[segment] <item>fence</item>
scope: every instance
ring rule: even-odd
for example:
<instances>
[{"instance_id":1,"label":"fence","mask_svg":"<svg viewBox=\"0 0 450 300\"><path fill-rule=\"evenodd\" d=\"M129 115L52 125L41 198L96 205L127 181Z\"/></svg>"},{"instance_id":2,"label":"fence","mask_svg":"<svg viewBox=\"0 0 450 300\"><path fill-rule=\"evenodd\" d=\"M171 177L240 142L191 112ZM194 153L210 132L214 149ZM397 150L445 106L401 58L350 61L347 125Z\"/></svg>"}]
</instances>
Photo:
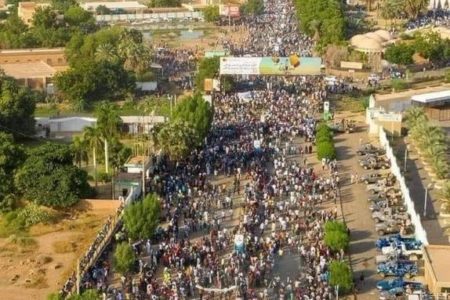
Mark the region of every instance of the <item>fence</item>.
<instances>
[{"instance_id":1,"label":"fence","mask_svg":"<svg viewBox=\"0 0 450 300\"><path fill-rule=\"evenodd\" d=\"M415 228L415 233L416 239L420 240L424 245L428 245L427 234L425 230L422 225L420 215L415 211L414 203L411 198L409 190L406 184L405 178L403 176L397 163L397 160L393 153L392 147L390 145L385 130L382 128L380 128L379 133L379 140L381 145L385 148L387 157L390 161L391 165L391 172L396 178L399 183L400 187L407 209L408 213L410 214L412 223Z\"/></svg>"},{"instance_id":2,"label":"fence","mask_svg":"<svg viewBox=\"0 0 450 300\"><path fill-rule=\"evenodd\" d=\"M137 190L132 188L127 197L118 208L115 215L109 218L100 231L96 238L82 258L77 261L77 266L76 275L69 278L62 291L62 295L65 296L69 294L75 293L79 294L80 292L81 281L84 277L86 273L97 261L111 240L112 237L116 232L121 222L125 206L133 201L139 193Z\"/></svg>"},{"instance_id":3,"label":"fence","mask_svg":"<svg viewBox=\"0 0 450 300\"><path fill-rule=\"evenodd\" d=\"M203 19L203 12L165 12L163 13L145 13L127 14L105 15L99 15L95 16L97 22L107 22L140 21L152 21L156 22L160 20L164 20L187 19Z\"/></svg>"}]
</instances>

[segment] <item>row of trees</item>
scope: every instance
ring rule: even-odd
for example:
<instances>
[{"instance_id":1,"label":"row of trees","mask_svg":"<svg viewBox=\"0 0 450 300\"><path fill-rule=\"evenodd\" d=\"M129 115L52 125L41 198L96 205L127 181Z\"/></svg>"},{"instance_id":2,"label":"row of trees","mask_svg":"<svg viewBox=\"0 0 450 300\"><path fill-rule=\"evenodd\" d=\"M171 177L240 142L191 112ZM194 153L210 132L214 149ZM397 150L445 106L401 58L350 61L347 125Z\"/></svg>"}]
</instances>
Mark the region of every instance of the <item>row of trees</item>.
<instances>
[{"instance_id":1,"label":"row of trees","mask_svg":"<svg viewBox=\"0 0 450 300\"><path fill-rule=\"evenodd\" d=\"M90 126L85 128L81 136L75 137L72 146L75 156L75 161L80 167L83 161L87 163L92 160L94 168L94 176L95 184L97 187L98 175L97 166L99 161L103 161L105 166L105 174L109 177L111 165L114 172L124 164L131 155L131 149L122 144L119 139L119 132L122 125L122 120L120 116L116 105L109 102L103 102L96 108L95 115L97 121L95 126Z\"/></svg>"},{"instance_id":2,"label":"row of trees","mask_svg":"<svg viewBox=\"0 0 450 300\"><path fill-rule=\"evenodd\" d=\"M10 11L10 15L4 22L0 24L0 48L23 48L46 47L55 47L64 46L74 34L80 33L85 34L97 30L95 20L91 14L83 9L73 0L67 1L53 1L49 7L39 7L34 14L30 27L25 24L17 15L17 10Z\"/></svg>"},{"instance_id":3,"label":"row of trees","mask_svg":"<svg viewBox=\"0 0 450 300\"><path fill-rule=\"evenodd\" d=\"M447 158L448 153L447 138L446 134L442 128L431 125L423 109L419 107L414 106L407 111L406 116L406 121L409 131L409 135L423 155L425 159L429 162L434 172L439 179L447 179L449 172L449 164Z\"/></svg>"},{"instance_id":4,"label":"row of trees","mask_svg":"<svg viewBox=\"0 0 450 300\"><path fill-rule=\"evenodd\" d=\"M336 252L346 251L349 245L350 239L348 231L346 226L343 222L337 221L327 221L324 226L324 233L325 231L324 240L325 244L331 251ZM339 286L339 293L344 294L351 291L353 287L353 278L351 268L347 262L343 260L339 261L334 259L329 265L329 269L330 273L329 280L330 285L334 287Z\"/></svg>"},{"instance_id":5,"label":"row of trees","mask_svg":"<svg viewBox=\"0 0 450 300\"><path fill-rule=\"evenodd\" d=\"M442 39L439 34L435 32L429 32L427 33L416 33L412 38L412 40L407 40L388 46L385 53L385 58L392 63L404 65L408 65L414 63L413 56L416 52L422 57L429 60L435 64L439 65L446 64L450 59L450 39Z\"/></svg>"},{"instance_id":6,"label":"row of trees","mask_svg":"<svg viewBox=\"0 0 450 300\"><path fill-rule=\"evenodd\" d=\"M345 30L345 21L343 11L343 2L338 0L296 0L294 2L302 31L311 36L313 36L317 43L318 50L326 49L324 48L330 44L338 44L344 40Z\"/></svg>"},{"instance_id":7,"label":"row of trees","mask_svg":"<svg viewBox=\"0 0 450 300\"><path fill-rule=\"evenodd\" d=\"M321 122L321 123L317 125L316 130L316 136L315 134L316 142L317 156L319 160L326 158L330 160L336 158L336 150L334 144L333 137L333 133L329 126L325 122Z\"/></svg>"},{"instance_id":8,"label":"row of trees","mask_svg":"<svg viewBox=\"0 0 450 300\"><path fill-rule=\"evenodd\" d=\"M181 160L187 156L191 150L201 145L204 141L210 129L213 117L213 110L211 105L202 98L201 94L196 94L183 100L176 105L173 115L169 122L163 124L156 128L153 134L153 138L155 145L161 149L172 160L176 161Z\"/></svg>"},{"instance_id":9,"label":"row of trees","mask_svg":"<svg viewBox=\"0 0 450 300\"><path fill-rule=\"evenodd\" d=\"M405 18L416 19L422 12L426 11L429 1L427 0L385 0L381 2L380 10L381 8L381 16L385 19L389 19L389 20Z\"/></svg>"},{"instance_id":10,"label":"row of trees","mask_svg":"<svg viewBox=\"0 0 450 300\"><path fill-rule=\"evenodd\" d=\"M79 111L91 106L94 102L104 100L112 100L124 97L128 93L134 91L136 78L145 76L149 71L151 55L150 48L143 43L142 33L133 29L129 30L121 27L112 27L103 29L89 35L75 34L67 44L66 53L71 68L55 76L55 81L60 97L70 101Z\"/></svg>"}]
</instances>

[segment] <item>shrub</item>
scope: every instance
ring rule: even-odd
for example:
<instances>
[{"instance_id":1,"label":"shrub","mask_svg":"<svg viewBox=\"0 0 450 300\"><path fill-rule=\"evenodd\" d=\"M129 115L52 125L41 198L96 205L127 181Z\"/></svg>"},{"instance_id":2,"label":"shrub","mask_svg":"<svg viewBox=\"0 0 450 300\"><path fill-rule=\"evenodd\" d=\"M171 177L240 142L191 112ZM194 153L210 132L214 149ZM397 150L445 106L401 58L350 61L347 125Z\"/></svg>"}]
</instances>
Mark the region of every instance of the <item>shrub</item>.
<instances>
[{"instance_id":1,"label":"shrub","mask_svg":"<svg viewBox=\"0 0 450 300\"><path fill-rule=\"evenodd\" d=\"M349 244L350 239L348 234L346 225L344 223L336 221L329 221L324 224L325 233L324 242L331 250L335 251L339 251L347 248Z\"/></svg>"},{"instance_id":2,"label":"shrub","mask_svg":"<svg viewBox=\"0 0 450 300\"><path fill-rule=\"evenodd\" d=\"M129 235L133 239L142 239L151 238L153 235L155 230L159 223L160 205L158 197L154 194L149 194L143 201L137 202L131 205L127 206L125 210L123 219L125 227Z\"/></svg>"},{"instance_id":3,"label":"shrub","mask_svg":"<svg viewBox=\"0 0 450 300\"><path fill-rule=\"evenodd\" d=\"M392 88L396 91L399 91L404 90L408 88L408 83L403 80L399 79L393 79L391 80L391 84Z\"/></svg>"},{"instance_id":4,"label":"shrub","mask_svg":"<svg viewBox=\"0 0 450 300\"><path fill-rule=\"evenodd\" d=\"M339 293L344 294L352 290L353 284L352 272L347 262L341 261L337 261L335 260L330 263L329 267L330 271L329 283L331 287L339 286Z\"/></svg>"},{"instance_id":5,"label":"shrub","mask_svg":"<svg viewBox=\"0 0 450 300\"><path fill-rule=\"evenodd\" d=\"M133 270L134 265L136 261L136 256L132 248L128 243L124 242L118 244L115 250L114 255L114 266L116 270L120 273L124 274L129 272Z\"/></svg>"},{"instance_id":6,"label":"shrub","mask_svg":"<svg viewBox=\"0 0 450 300\"><path fill-rule=\"evenodd\" d=\"M336 158L336 151L334 146L332 142L330 141L324 141L326 142L321 142L317 144L317 151L318 159L320 160L324 158L332 159Z\"/></svg>"}]
</instances>

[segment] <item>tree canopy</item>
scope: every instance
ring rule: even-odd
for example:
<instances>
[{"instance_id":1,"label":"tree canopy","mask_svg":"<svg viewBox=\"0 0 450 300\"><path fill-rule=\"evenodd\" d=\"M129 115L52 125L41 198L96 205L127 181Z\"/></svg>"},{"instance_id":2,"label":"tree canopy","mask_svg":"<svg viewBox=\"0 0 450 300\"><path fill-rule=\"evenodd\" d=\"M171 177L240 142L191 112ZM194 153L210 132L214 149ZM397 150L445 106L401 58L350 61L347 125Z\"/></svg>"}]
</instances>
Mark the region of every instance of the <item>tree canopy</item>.
<instances>
[{"instance_id":1,"label":"tree canopy","mask_svg":"<svg viewBox=\"0 0 450 300\"><path fill-rule=\"evenodd\" d=\"M0 73L0 131L5 131L14 135L15 138L23 138L33 134L35 129L35 121L34 117L35 103L32 92L28 89L24 88L18 86L15 80Z\"/></svg>"},{"instance_id":2,"label":"tree canopy","mask_svg":"<svg viewBox=\"0 0 450 300\"><path fill-rule=\"evenodd\" d=\"M264 4L263 0L249 0L244 4L242 5L240 9L243 14L248 15L259 15L263 13L264 11Z\"/></svg>"},{"instance_id":3,"label":"tree canopy","mask_svg":"<svg viewBox=\"0 0 450 300\"><path fill-rule=\"evenodd\" d=\"M131 247L132 246L125 242L121 242L123 243L118 244L114 252L114 268L120 273L125 274L133 270L133 268L136 262L136 255Z\"/></svg>"},{"instance_id":4,"label":"tree canopy","mask_svg":"<svg viewBox=\"0 0 450 300\"><path fill-rule=\"evenodd\" d=\"M324 241L327 246L333 251L337 251L344 250L348 247L350 239L348 234L347 229L344 223L336 221L327 221L324 226L325 230L325 234Z\"/></svg>"},{"instance_id":5,"label":"tree canopy","mask_svg":"<svg viewBox=\"0 0 450 300\"><path fill-rule=\"evenodd\" d=\"M181 6L181 0L151 0L149 4L150 7L177 7Z\"/></svg>"},{"instance_id":6,"label":"tree canopy","mask_svg":"<svg viewBox=\"0 0 450 300\"><path fill-rule=\"evenodd\" d=\"M330 271L329 284L334 287L335 286L339 286L339 294L344 294L352 290L353 284L353 279L351 270L347 262L341 261L333 260L329 266Z\"/></svg>"},{"instance_id":7,"label":"tree canopy","mask_svg":"<svg viewBox=\"0 0 450 300\"><path fill-rule=\"evenodd\" d=\"M209 131L212 123L213 117L213 110L210 104L204 100L200 93L182 100L175 108L175 111L173 116L173 120L179 120L190 124L195 131L194 143L198 145L202 143Z\"/></svg>"},{"instance_id":8,"label":"tree canopy","mask_svg":"<svg viewBox=\"0 0 450 300\"><path fill-rule=\"evenodd\" d=\"M295 5L297 12L297 16L300 21L300 26L304 32L311 36L317 36L319 50L322 49L329 44L337 44L344 40L345 28L345 21L343 11L343 2L338 0L295 0Z\"/></svg>"},{"instance_id":9,"label":"tree canopy","mask_svg":"<svg viewBox=\"0 0 450 300\"><path fill-rule=\"evenodd\" d=\"M129 236L134 240L151 238L153 235L160 221L159 217L160 215L160 202L158 196L155 194L148 194L143 201L136 202L130 205L125 208L123 220L124 224Z\"/></svg>"},{"instance_id":10,"label":"tree canopy","mask_svg":"<svg viewBox=\"0 0 450 300\"><path fill-rule=\"evenodd\" d=\"M219 11L219 7L216 5L209 5L203 9L203 14L206 22L215 22L219 20L220 18Z\"/></svg>"},{"instance_id":11,"label":"tree canopy","mask_svg":"<svg viewBox=\"0 0 450 300\"><path fill-rule=\"evenodd\" d=\"M220 65L220 58L218 57L213 57L211 58L203 58L198 64L198 73L196 74L195 81L195 85L198 90L202 91L204 88L204 80L208 78L214 78L218 76Z\"/></svg>"},{"instance_id":12,"label":"tree canopy","mask_svg":"<svg viewBox=\"0 0 450 300\"><path fill-rule=\"evenodd\" d=\"M68 145L47 143L31 150L28 157L18 171L15 177L15 183L18 190L26 199L34 202L39 205L43 205L58 208L70 206L78 202L82 198L91 195L91 189L87 181L87 173L73 165L74 158L71 149Z\"/></svg>"},{"instance_id":13,"label":"tree canopy","mask_svg":"<svg viewBox=\"0 0 450 300\"><path fill-rule=\"evenodd\" d=\"M0 132L0 211L10 210L14 204L15 197L14 192L14 175L18 167L22 164L26 157L22 147L14 143L14 140L12 135Z\"/></svg>"}]
</instances>

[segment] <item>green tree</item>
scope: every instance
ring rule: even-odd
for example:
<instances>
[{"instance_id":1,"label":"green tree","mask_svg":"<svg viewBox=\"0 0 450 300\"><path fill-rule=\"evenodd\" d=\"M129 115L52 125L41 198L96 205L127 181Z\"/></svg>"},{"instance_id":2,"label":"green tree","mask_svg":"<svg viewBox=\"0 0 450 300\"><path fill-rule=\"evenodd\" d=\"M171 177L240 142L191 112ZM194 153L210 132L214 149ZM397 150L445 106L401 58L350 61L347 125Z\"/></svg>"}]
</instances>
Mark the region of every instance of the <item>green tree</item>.
<instances>
[{"instance_id":1,"label":"green tree","mask_svg":"<svg viewBox=\"0 0 450 300\"><path fill-rule=\"evenodd\" d=\"M339 286L339 294L344 294L351 291L353 285L353 281L352 272L347 262L334 260L329 265L330 272L329 283L331 287Z\"/></svg>"},{"instance_id":2,"label":"green tree","mask_svg":"<svg viewBox=\"0 0 450 300\"><path fill-rule=\"evenodd\" d=\"M151 238L153 235L160 221L159 217L160 215L160 202L158 196L155 194L148 194L144 200L134 203L126 207L124 213L123 219L125 227L130 237L134 240Z\"/></svg>"},{"instance_id":3,"label":"green tree","mask_svg":"<svg viewBox=\"0 0 450 300\"><path fill-rule=\"evenodd\" d=\"M264 4L263 0L248 0L245 4L241 6L241 10L243 14L248 15L259 15L263 13L264 11Z\"/></svg>"},{"instance_id":4,"label":"green tree","mask_svg":"<svg viewBox=\"0 0 450 300\"><path fill-rule=\"evenodd\" d=\"M384 0L381 5L381 16L385 19L391 20L394 19L401 17L404 11L404 0Z\"/></svg>"},{"instance_id":5,"label":"green tree","mask_svg":"<svg viewBox=\"0 0 450 300\"><path fill-rule=\"evenodd\" d=\"M28 137L34 133L35 127L34 113L35 105L33 94L27 89L19 87L13 79L0 74L0 130L13 134L16 139L21 138Z\"/></svg>"},{"instance_id":6,"label":"green tree","mask_svg":"<svg viewBox=\"0 0 450 300\"><path fill-rule=\"evenodd\" d=\"M215 22L219 20L220 18L219 11L219 7L216 5L209 5L203 9L203 14L206 22Z\"/></svg>"},{"instance_id":7,"label":"green tree","mask_svg":"<svg viewBox=\"0 0 450 300\"><path fill-rule=\"evenodd\" d=\"M324 142L318 143L316 149L317 147L317 155L320 160L323 158L333 159L336 158L336 151L334 146L332 142L326 141Z\"/></svg>"},{"instance_id":8,"label":"green tree","mask_svg":"<svg viewBox=\"0 0 450 300\"><path fill-rule=\"evenodd\" d=\"M96 14L101 15L107 15L112 13L111 10L104 5L99 5L96 9Z\"/></svg>"},{"instance_id":9,"label":"green tree","mask_svg":"<svg viewBox=\"0 0 450 300\"><path fill-rule=\"evenodd\" d=\"M406 124L410 130L411 129L414 128L417 124L421 123L425 123L429 121L422 107L416 106L412 106L406 111L405 116L406 120Z\"/></svg>"},{"instance_id":10,"label":"green tree","mask_svg":"<svg viewBox=\"0 0 450 300\"><path fill-rule=\"evenodd\" d=\"M81 295L76 294L70 295L70 296L65 299L67 300L101 300L102 298L102 297L98 291L94 289L89 289L82 292ZM53 300L60 300L57 298L55 299L50 299Z\"/></svg>"},{"instance_id":11,"label":"green tree","mask_svg":"<svg viewBox=\"0 0 450 300\"><path fill-rule=\"evenodd\" d=\"M28 31L28 26L15 14L11 14L6 20L5 22L0 23L0 48L6 49L11 48L15 48L38 47L39 43Z\"/></svg>"},{"instance_id":12,"label":"green tree","mask_svg":"<svg viewBox=\"0 0 450 300\"><path fill-rule=\"evenodd\" d=\"M64 12L70 7L77 5L77 1L75 0L52 0L51 3L52 8L60 11Z\"/></svg>"},{"instance_id":13,"label":"green tree","mask_svg":"<svg viewBox=\"0 0 450 300\"><path fill-rule=\"evenodd\" d=\"M413 63L413 59L412 56L414 55L415 51L413 46L409 44L403 43L405 42L401 42L396 44L392 44L387 47L384 55L386 59L387 60L392 63L397 64L404 65L408 65Z\"/></svg>"},{"instance_id":14,"label":"green tree","mask_svg":"<svg viewBox=\"0 0 450 300\"><path fill-rule=\"evenodd\" d=\"M92 156L94 169L94 174L95 186L96 188L98 183L97 180L97 160L98 152L103 146L102 135L98 127L90 127L90 126L84 128L82 136L83 136L83 140L86 141L87 145L88 145L92 152Z\"/></svg>"},{"instance_id":15,"label":"green tree","mask_svg":"<svg viewBox=\"0 0 450 300\"><path fill-rule=\"evenodd\" d=\"M109 171L109 142L118 135L120 128L122 124L122 120L120 116L116 105L108 102L104 101L97 106L95 113L97 120L97 125L101 133L103 139L105 154L105 171L108 175Z\"/></svg>"},{"instance_id":16,"label":"green tree","mask_svg":"<svg viewBox=\"0 0 450 300\"><path fill-rule=\"evenodd\" d=\"M150 50L147 46L143 44L143 37L141 32L132 28L131 30L125 30L121 33L118 48L118 52L123 61L124 68L129 71L133 71L137 74L143 74L149 70L151 55Z\"/></svg>"},{"instance_id":17,"label":"green tree","mask_svg":"<svg viewBox=\"0 0 450 300\"><path fill-rule=\"evenodd\" d=\"M13 179L17 169L22 164L26 157L22 147L14 143L14 140L12 135L0 132L0 211L10 210L13 206L15 201L16 196L14 193L14 183Z\"/></svg>"},{"instance_id":18,"label":"green tree","mask_svg":"<svg viewBox=\"0 0 450 300\"><path fill-rule=\"evenodd\" d=\"M347 233L346 232L338 231L327 231L325 234L324 241L326 246L328 247L333 251L338 251L343 250L347 248L349 244L349 237Z\"/></svg>"},{"instance_id":19,"label":"green tree","mask_svg":"<svg viewBox=\"0 0 450 300\"><path fill-rule=\"evenodd\" d=\"M181 0L150 0L149 7L177 7L181 6Z\"/></svg>"},{"instance_id":20,"label":"green tree","mask_svg":"<svg viewBox=\"0 0 450 300\"><path fill-rule=\"evenodd\" d=\"M153 139L155 145L161 149L164 154L168 155L171 160L176 161L180 160L186 157L195 146L199 138L196 134L196 132L192 125L186 122L179 120L173 120L175 121L168 122L162 125L154 131Z\"/></svg>"},{"instance_id":21,"label":"green tree","mask_svg":"<svg viewBox=\"0 0 450 300\"><path fill-rule=\"evenodd\" d=\"M76 65L63 72L57 73L54 79L59 92L62 97L69 100L73 103L77 103L81 100L85 101L88 106L92 105L96 101L116 99L126 94L130 91L134 90L134 78L125 70L121 64L114 63L110 63L106 61L97 61L93 60L82 60Z\"/></svg>"},{"instance_id":22,"label":"green tree","mask_svg":"<svg viewBox=\"0 0 450 300\"><path fill-rule=\"evenodd\" d=\"M87 141L82 138L84 137L78 136L74 136L72 142L71 147L74 154L74 161L80 168L83 161L87 163L88 163L89 157L88 149L88 145Z\"/></svg>"},{"instance_id":23,"label":"green tree","mask_svg":"<svg viewBox=\"0 0 450 300\"><path fill-rule=\"evenodd\" d=\"M406 12L409 18L414 19L416 19L419 15L419 14L425 10L428 4L428 0L405 0L404 3L404 9Z\"/></svg>"},{"instance_id":24,"label":"green tree","mask_svg":"<svg viewBox=\"0 0 450 300\"><path fill-rule=\"evenodd\" d=\"M114 267L119 273L124 274L125 274L132 271L136 262L136 255L132 248L128 243L124 242L123 242L119 244L118 244L114 252Z\"/></svg>"},{"instance_id":25,"label":"green tree","mask_svg":"<svg viewBox=\"0 0 450 300\"><path fill-rule=\"evenodd\" d=\"M173 120L179 120L188 123L195 130L195 134L193 137L195 145L199 145L203 142L209 131L212 123L213 117L213 110L209 103L204 100L201 94L196 94L193 96L191 96L183 100L176 106L175 111L173 116Z\"/></svg>"},{"instance_id":26,"label":"green tree","mask_svg":"<svg viewBox=\"0 0 450 300\"><path fill-rule=\"evenodd\" d=\"M85 30L91 28L91 29L95 27L95 20L91 13L85 10L78 5L72 5L67 8L64 13L64 20L70 27L74 27L79 28Z\"/></svg>"},{"instance_id":27,"label":"green tree","mask_svg":"<svg viewBox=\"0 0 450 300\"><path fill-rule=\"evenodd\" d=\"M31 150L28 157L18 171L15 177L15 184L19 192L23 195L25 199L32 201L39 205L43 205L57 208L70 206L78 202L80 198L86 197L91 194L91 189L87 182L87 173L73 165L73 153L68 145L47 143Z\"/></svg>"},{"instance_id":28,"label":"green tree","mask_svg":"<svg viewBox=\"0 0 450 300\"><path fill-rule=\"evenodd\" d=\"M220 63L220 58L218 57L213 57L211 58L203 58L198 64L198 71L195 78L195 85L198 90L203 91L204 87L204 80L208 78L213 78L217 77L219 73Z\"/></svg>"}]
</instances>

